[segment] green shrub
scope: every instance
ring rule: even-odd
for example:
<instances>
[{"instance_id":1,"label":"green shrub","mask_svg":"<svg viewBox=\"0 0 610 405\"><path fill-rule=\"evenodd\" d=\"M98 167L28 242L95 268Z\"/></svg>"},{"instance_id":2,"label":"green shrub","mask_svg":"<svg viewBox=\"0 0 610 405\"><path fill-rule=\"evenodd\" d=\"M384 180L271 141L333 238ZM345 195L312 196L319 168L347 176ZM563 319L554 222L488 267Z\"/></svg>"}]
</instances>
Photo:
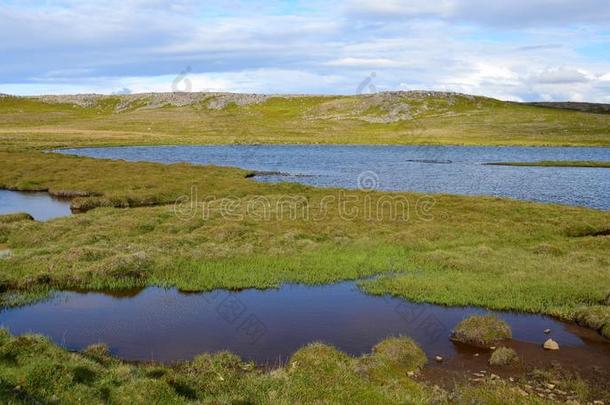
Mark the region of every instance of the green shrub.
<instances>
[{"instance_id":1,"label":"green shrub","mask_svg":"<svg viewBox=\"0 0 610 405\"><path fill-rule=\"evenodd\" d=\"M518 356L515 350L511 348L503 347L498 347L492 354L488 363L493 366L505 366L518 361Z\"/></svg>"},{"instance_id":2,"label":"green shrub","mask_svg":"<svg viewBox=\"0 0 610 405\"><path fill-rule=\"evenodd\" d=\"M496 317L489 315L484 316L472 316L460 322L456 327L452 334L452 339L456 341L469 344L486 346L512 337L512 333L508 324L502 320Z\"/></svg>"}]
</instances>

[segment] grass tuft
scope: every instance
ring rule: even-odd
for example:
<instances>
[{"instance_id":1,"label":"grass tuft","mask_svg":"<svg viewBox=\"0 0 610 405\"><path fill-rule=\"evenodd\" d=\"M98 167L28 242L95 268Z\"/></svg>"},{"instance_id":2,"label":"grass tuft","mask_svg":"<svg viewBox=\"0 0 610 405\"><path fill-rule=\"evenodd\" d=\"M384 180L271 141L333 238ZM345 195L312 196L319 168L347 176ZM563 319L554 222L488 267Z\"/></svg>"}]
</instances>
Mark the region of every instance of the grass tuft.
<instances>
[{"instance_id":1,"label":"grass tuft","mask_svg":"<svg viewBox=\"0 0 610 405\"><path fill-rule=\"evenodd\" d=\"M606 324L610 324L610 306L595 306L583 307L576 311L575 319L578 324L595 330L599 330L603 328Z\"/></svg>"},{"instance_id":2,"label":"grass tuft","mask_svg":"<svg viewBox=\"0 0 610 405\"><path fill-rule=\"evenodd\" d=\"M452 339L456 341L468 344L483 346L491 345L512 337L512 333L508 324L504 321L494 316L488 315L483 316L472 316L462 321L457 325L452 334Z\"/></svg>"},{"instance_id":3,"label":"grass tuft","mask_svg":"<svg viewBox=\"0 0 610 405\"><path fill-rule=\"evenodd\" d=\"M506 366L519 360L518 356L515 350L511 348L503 347L499 347L493 352L488 363L493 366Z\"/></svg>"}]
</instances>

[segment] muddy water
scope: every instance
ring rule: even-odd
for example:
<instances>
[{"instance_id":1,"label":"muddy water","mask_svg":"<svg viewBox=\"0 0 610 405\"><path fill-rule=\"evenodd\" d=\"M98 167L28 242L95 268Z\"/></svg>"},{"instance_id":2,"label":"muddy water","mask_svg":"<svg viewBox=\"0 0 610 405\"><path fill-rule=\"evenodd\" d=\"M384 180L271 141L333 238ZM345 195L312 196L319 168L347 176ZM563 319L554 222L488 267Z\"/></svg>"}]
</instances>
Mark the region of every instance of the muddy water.
<instances>
[{"instance_id":1,"label":"muddy water","mask_svg":"<svg viewBox=\"0 0 610 405\"><path fill-rule=\"evenodd\" d=\"M21 192L5 190L0 190L0 215L20 212L21 213L28 213L37 220L44 221L59 217L66 216L71 214L70 205L70 201L54 198L45 192Z\"/></svg>"},{"instance_id":2,"label":"muddy water","mask_svg":"<svg viewBox=\"0 0 610 405\"><path fill-rule=\"evenodd\" d=\"M285 285L278 289L231 292L222 290L206 293L183 293L175 289L152 288L112 295L89 292L59 292L51 299L28 306L1 310L0 323L16 334L35 332L49 336L57 343L70 349L79 350L91 344L101 342L108 344L114 354L129 360L170 362L189 359L199 353L231 350L246 359L268 364L276 364L285 360L300 347L314 341L323 341L353 355L369 352L373 345L388 336L407 335L415 339L431 358L436 355L448 357L458 355L463 350L448 339L451 330L463 317L488 312L478 308L450 308L426 304L417 304L396 298L371 296L363 293L351 282L323 286ZM539 345L548 337L543 332L547 327L552 330L551 335L560 345L586 351L597 357L610 358L610 345L594 332L544 316L495 312L512 326L514 339Z\"/></svg>"}]
</instances>

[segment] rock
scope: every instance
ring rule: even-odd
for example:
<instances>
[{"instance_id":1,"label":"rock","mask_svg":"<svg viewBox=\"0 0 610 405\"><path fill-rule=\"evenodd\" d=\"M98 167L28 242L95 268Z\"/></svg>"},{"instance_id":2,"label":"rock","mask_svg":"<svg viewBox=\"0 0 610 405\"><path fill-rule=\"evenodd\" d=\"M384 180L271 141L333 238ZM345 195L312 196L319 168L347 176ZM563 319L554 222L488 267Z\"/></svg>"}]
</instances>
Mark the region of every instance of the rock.
<instances>
[{"instance_id":1,"label":"rock","mask_svg":"<svg viewBox=\"0 0 610 405\"><path fill-rule=\"evenodd\" d=\"M407 374L409 377L413 377L415 376L415 372L411 371L407 372Z\"/></svg>"},{"instance_id":2,"label":"rock","mask_svg":"<svg viewBox=\"0 0 610 405\"><path fill-rule=\"evenodd\" d=\"M435 355L435 359L437 362L441 362L443 361L443 357L437 355L436 357Z\"/></svg>"},{"instance_id":3,"label":"rock","mask_svg":"<svg viewBox=\"0 0 610 405\"><path fill-rule=\"evenodd\" d=\"M475 353L474 356L475 357L479 357L479 353Z\"/></svg>"},{"instance_id":4,"label":"rock","mask_svg":"<svg viewBox=\"0 0 610 405\"><path fill-rule=\"evenodd\" d=\"M548 329L548 328L544 330L545 335L546 334L550 334L551 333L551 329Z\"/></svg>"},{"instance_id":5,"label":"rock","mask_svg":"<svg viewBox=\"0 0 610 405\"><path fill-rule=\"evenodd\" d=\"M492 380L500 379L501 378L497 375L492 373L490 376Z\"/></svg>"},{"instance_id":6,"label":"rock","mask_svg":"<svg viewBox=\"0 0 610 405\"><path fill-rule=\"evenodd\" d=\"M491 350L496 350L496 347L495 346L491 346L490 349Z\"/></svg>"},{"instance_id":7,"label":"rock","mask_svg":"<svg viewBox=\"0 0 610 405\"><path fill-rule=\"evenodd\" d=\"M552 390L553 389L554 389L556 385L555 384L547 383L546 386L547 388Z\"/></svg>"},{"instance_id":8,"label":"rock","mask_svg":"<svg viewBox=\"0 0 610 405\"><path fill-rule=\"evenodd\" d=\"M11 255L11 251L9 250L0 250L0 259L7 258L9 258Z\"/></svg>"},{"instance_id":9,"label":"rock","mask_svg":"<svg viewBox=\"0 0 610 405\"><path fill-rule=\"evenodd\" d=\"M545 350L549 350L554 351L559 350L559 344L553 340L552 339L548 339L544 344L543 347Z\"/></svg>"}]
</instances>

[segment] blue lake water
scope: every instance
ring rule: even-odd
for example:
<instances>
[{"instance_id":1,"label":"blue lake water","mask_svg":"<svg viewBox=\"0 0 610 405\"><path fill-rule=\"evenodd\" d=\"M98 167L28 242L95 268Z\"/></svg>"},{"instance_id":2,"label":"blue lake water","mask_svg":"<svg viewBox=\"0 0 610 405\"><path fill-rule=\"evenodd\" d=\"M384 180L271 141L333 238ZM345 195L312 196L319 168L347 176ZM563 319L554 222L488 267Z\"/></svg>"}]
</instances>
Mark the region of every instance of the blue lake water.
<instances>
[{"instance_id":1,"label":"blue lake water","mask_svg":"<svg viewBox=\"0 0 610 405\"><path fill-rule=\"evenodd\" d=\"M0 190L0 215L14 213L29 213L35 220L44 221L59 217L66 216L71 214L70 206L70 202L66 200L62 200L54 198L45 192L21 192L5 190Z\"/></svg>"},{"instance_id":2,"label":"blue lake water","mask_svg":"<svg viewBox=\"0 0 610 405\"><path fill-rule=\"evenodd\" d=\"M0 324L16 334L35 332L49 336L57 343L71 349L79 350L91 344L102 342L108 344L114 354L129 360L170 362L189 359L200 353L229 350L249 360L270 364L283 362L300 347L315 341L325 342L353 355L368 353L374 345L386 337L404 335L413 337L430 357L455 355L466 349L448 339L451 331L466 316L489 313L485 309L468 307L448 307L410 302L399 298L365 295L352 281L323 286L285 285L278 289L264 290L247 289L239 292L222 290L203 293L184 293L177 290L152 287L139 291L108 294L92 292L59 292L51 299L22 307L1 309ZM541 345L550 335L564 347L573 347L598 353L601 358L610 357L610 344L594 331L539 315L507 312L492 312L509 323L515 339ZM543 332L546 328L553 330L549 336Z\"/></svg>"},{"instance_id":3,"label":"blue lake water","mask_svg":"<svg viewBox=\"0 0 610 405\"><path fill-rule=\"evenodd\" d=\"M610 148L508 147L412 146L310 145L222 145L218 146L168 146L65 149L58 152L88 157L169 163L185 162L239 167L268 173L256 177L257 180L271 182L288 181L323 187L356 188L360 187L396 191L498 196L532 201L582 206L606 210L610 209L610 168L570 168L489 166L484 163L516 161L577 160L610 161Z\"/></svg>"}]
</instances>

